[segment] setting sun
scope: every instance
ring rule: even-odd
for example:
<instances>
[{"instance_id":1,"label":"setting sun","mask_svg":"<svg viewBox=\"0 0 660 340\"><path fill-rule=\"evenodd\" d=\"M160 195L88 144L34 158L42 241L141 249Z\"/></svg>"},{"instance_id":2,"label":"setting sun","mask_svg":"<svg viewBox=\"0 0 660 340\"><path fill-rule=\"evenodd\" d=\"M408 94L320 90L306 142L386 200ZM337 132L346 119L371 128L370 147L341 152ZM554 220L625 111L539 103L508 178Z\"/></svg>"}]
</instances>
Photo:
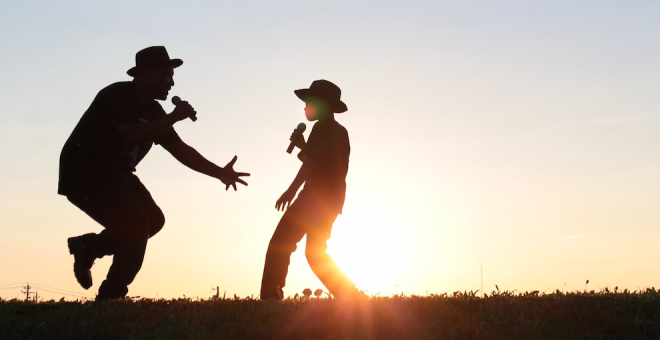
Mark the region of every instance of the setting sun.
<instances>
[{"instance_id":1,"label":"setting sun","mask_svg":"<svg viewBox=\"0 0 660 340\"><path fill-rule=\"evenodd\" d=\"M335 223L333 231L333 236L328 243L328 252L335 260L339 266L358 288L369 295L396 293L399 277L405 273L409 257L409 250L404 231L405 223L399 220L396 215L385 215L374 206L366 206L361 209L353 211L349 214L340 216Z\"/></svg>"}]
</instances>

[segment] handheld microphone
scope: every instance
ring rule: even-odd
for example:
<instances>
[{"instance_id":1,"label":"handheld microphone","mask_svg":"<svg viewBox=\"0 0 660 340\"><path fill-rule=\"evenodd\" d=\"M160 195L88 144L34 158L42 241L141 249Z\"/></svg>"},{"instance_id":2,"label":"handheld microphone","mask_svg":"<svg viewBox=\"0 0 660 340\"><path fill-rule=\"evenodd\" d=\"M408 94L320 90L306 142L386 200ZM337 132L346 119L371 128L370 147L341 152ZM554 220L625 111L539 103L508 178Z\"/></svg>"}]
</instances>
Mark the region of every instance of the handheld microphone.
<instances>
[{"instance_id":1,"label":"handheld microphone","mask_svg":"<svg viewBox=\"0 0 660 340\"><path fill-rule=\"evenodd\" d=\"M175 106L179 104L182 100L177 96L173 96L171 100L172 102ZM189 117L194 123L197 119L197 117L195 116L191 116Z\"/></svg>"},{"instance_id":2,"label":"handheld microphone","mask_svg":"<svg viewBox=\"0 0 660 340\"><path fill-rule=\"evenodd\" d=\"M300 123L294 131L293 136L292 134L291 142L289 146L286 151L287 153L291 154L293 150L298 139L306 129L306 127L305 123Z\"/></svg>"}]
</instances>

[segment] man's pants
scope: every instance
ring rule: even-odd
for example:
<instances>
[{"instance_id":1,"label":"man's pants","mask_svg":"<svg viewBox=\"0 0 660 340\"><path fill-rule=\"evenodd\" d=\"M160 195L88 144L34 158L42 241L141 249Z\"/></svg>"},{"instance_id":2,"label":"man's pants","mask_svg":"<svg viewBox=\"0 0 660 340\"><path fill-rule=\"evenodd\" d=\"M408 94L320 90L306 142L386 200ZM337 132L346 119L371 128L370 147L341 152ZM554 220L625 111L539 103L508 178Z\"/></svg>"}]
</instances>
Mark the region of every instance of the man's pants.
<instances>
[{"instance_id":1,"label":"man's pants","mask_svg":"<svg viewBox=\"0 0 660 340\"><path fill-rule=\"evenodd\" d=\"M353 296L357 291L354 285L338 267L334 261L327 253L327 242L331 235L332 225L337 217L337 213L328 211L323 205L310 201L302 201L298 199L286 210L279 223L269 244L266 256L261 289L261 299L268 299L272 298L277 299L282 298L291 255L297 248L296 244L306 235L306 244L305 255L312 270L315 274L331 293L337 297Z\"/></svg>"},{"instance_id":2,"label":"man's pants","mask_svg":"<svg viewBox=\"0 0 660 340\"><path fill-rule=\"evenodd\" d=\"M66 196L70 201L105 228L95 239L93 247L98 258L108 255L114 255L113 262L109 270L106 280L99 290L99 296L122 297L126 294L128 285L134 280L142 265L148 239L160 231L164 225L165 219L161 210L154 201L149 192L135 175L128 173L102 177L93 181L87 187L84 193Z\"/></svg>"}]
</instances>

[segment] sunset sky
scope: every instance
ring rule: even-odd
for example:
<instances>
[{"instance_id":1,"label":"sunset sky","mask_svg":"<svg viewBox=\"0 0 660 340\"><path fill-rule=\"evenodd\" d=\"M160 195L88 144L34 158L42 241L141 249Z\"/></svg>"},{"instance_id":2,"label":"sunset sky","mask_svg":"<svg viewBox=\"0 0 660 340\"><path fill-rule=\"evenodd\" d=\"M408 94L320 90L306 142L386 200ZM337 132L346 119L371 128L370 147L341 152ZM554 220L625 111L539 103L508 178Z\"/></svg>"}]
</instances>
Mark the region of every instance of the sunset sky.
<instances>
[{"instance_id":1,"label":"sunset sky","mask_svg":"<svg viewBox=\"0 0 660 340\"><path fill-rule=\"evenodd\" d=\"M340 86L349 111L336 117L348 130L352 146L344 212L335 223L328 252L366 294L428 294L479 289L482 263L485 290L568 290L660 287L660 37L660 4L656 1L230 1L39 1L5 2L0 13L0 103L0 159L0 299L20 298L25 281L52 288L50 292L36 288L43 300L95 295L112 259L99 259L93 268L94 286L86 292L75 281L66 238L103 229L57 193L59 153L68 136L99 90L116 81L127 81L137 50L154 45L166 45L171 57L185 60L175 71L173 94L189 101L198 112L198 122L182 121L174 126L183 140L220 166L238 154L235 170L250 172L249 186L226 192L220 182L187 169L161 148L155 146L136 171L166 215L165 228L149 242L143 268L130 288L129 295L155 298L210 297L217 285L221 295L258 296L267 245L281 215L273 206L293 179L301 162L285 152L291 131L304 120L303 104L292 92L324 78ZM292 258L285 295L323 287L306 264L302 242ZM161 105L170 113L173 107L169 100Z\"/></svg>"}]
</instances>

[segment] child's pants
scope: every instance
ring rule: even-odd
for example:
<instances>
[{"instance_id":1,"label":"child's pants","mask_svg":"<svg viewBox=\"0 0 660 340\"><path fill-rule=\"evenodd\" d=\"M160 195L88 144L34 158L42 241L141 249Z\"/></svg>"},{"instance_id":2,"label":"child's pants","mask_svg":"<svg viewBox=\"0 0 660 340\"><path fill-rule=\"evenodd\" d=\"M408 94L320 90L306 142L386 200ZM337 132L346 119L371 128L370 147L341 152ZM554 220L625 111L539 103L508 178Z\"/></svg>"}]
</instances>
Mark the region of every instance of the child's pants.
<instances>
[{"instance_id":1,"label":"child's pants","mask_svg":"<svg viewBox=\"0 0 660 340\"><path fill-rule=\"evenodd\" d=\"M334 296L341 297L349 296L358 292L355 286L338 267L334 261L326 252L327 247L326 242L330 239L332 226L338 214L333 212L322 204L309 200L303 200L297 199L286 211L282 217L272 237L267 251L262 281L261 294L261 299L279 299L283 298L282 288L284 287L291 255L297 248L296 244L306 235L306 244L305 255L312 270L319 279Z\"/></svg>"}]
</instances>

